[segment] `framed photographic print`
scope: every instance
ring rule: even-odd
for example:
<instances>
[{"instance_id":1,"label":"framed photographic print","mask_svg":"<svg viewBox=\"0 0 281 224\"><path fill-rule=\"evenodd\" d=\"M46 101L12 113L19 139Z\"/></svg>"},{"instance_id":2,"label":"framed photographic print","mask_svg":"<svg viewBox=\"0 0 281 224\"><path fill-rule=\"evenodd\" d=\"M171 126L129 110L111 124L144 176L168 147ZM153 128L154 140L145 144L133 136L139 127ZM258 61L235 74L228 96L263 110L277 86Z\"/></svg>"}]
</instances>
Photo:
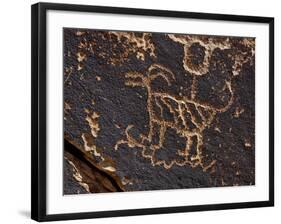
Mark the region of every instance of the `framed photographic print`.
<instances>
[{"instance_id":1,"label":"framed photographic print","mask_svg":"<svg viewBox=\"0 0 281 224\"><path fill-rule=\"evenodd\" d=\"M45 3L39 3L32 6L32 218L38 221L44 221L182 212L269 206L274 206L274 18L141 9Z\"/></svg>"}]
</instances>

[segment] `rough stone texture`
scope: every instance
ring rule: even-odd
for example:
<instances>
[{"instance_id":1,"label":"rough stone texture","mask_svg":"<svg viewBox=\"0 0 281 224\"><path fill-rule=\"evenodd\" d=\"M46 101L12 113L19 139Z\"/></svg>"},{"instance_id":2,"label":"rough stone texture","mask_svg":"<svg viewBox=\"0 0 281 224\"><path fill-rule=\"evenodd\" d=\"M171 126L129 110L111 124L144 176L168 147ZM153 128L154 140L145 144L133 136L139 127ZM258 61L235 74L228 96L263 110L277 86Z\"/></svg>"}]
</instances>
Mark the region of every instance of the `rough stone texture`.
<instances>
[{"instance_id":1,"label":"rough stone texture","mask_svg":"<svg viewBox=\"0 0 281 224\"><path fill-rule=\"evenodd\" d=\"M95 167L90 158L89 158L84 154L68 142L65 142L65 148L64 157L65 155L64 165L66 170L64 173L64 194L87 193L91 192L95 193L102 192L111 192L122 191L115 181L112 177L101 170Z\"/></svg>"},{"instance_id":2,"label":"rough stone texture","mask_svg":"<svg viewBox=\"0 0 281 224\"><path fill-rule=\"evenodd\" d=\"M229 37L171 34L124 32L118 32L65 28L64 33L64 126L65 144L72 146L72 160L76 160L74 150L91 165L86 169L81 158L77 167L85 181L85 190L95 182L97 187L90 187L89 192L99 192L153 190L245 185L255 185L255 39L247 37ZM75 184L64 184L65 195L77 192ZM95 173L104 177L110 182L96 181ZM65 167L64 172L66 176L72 175L69 168ZM69 150L65 147L66 155Z\"/></svg>"},{"instance_id":3,"label":"rough stone texture","mask_svg":"<svg viewBox=\"0 0 281 224\"><path fill-rule=\"evenodd\" d=\"M64 194L79 194L88 193L77 181L74 177L74 172L73 168L65 158L64 160L64 182L63 180L64 185L63 190L64 190Z\"/></svg>"}]
</instances>

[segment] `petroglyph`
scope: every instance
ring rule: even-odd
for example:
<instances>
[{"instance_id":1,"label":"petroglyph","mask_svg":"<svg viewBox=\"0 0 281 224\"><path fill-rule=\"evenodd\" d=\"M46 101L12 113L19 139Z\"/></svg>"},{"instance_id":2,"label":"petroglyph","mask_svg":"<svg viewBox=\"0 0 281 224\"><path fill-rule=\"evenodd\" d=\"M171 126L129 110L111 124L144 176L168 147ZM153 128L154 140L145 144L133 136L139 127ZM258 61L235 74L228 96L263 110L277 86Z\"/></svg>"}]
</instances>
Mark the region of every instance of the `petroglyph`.
<instances>
[{"instance_id":1,"label":"petroglyph","mask_svg":"<svg viewBox=\"0 0 281 224\"><path fill-rule=\"evenodd\" d=\"M73 177L78 183L81 186L88 192L90 192L89 186L88 184L84 182L83 178L79 171L76 167L75 164L66 157L65 158L65 159L70 165L72 167Z\"/></svg>"},{"instance_id":2,"label":"petroglyph","mask_svg":"<svg viewBox=\"0 0 281 224\"><path fill-rule=\"evenodd\" d=\"M168 37L174 41L180 43L184 46L184 53L183 66L186 70L192 74L200 76L205 74L208 72L210 61L213 51L217 48L222 49L220 50L229 49L231 45L228 38L218 38L195 35L189 36L191 35L169 34L168 33ZM192 59L196 56L196 52L193 52L193 47L197 47L201 50L200 55L199 62L194 63Z\"/></svg>"},{"instance_id":3,"label":"petroglyph","mask_svg":"<svg viewBox=\"0 0 281 224\"><path fill-rule=\"evenodd\" d=\"M205 172L209 169L217 162L214 160L207 164L204 163L202 151L203 139L202 131L212 123L212 122L217 113L222 113L229 109L233 102L234 93L232 92L231 81L226 81L225 85L228 90L230 95L230 99L225 107L217 108L206 103L200 103L196 101L196 93L194 92L191 98L184 96L176 96L166 93L154 91L151 87L151 82L155 79L160 77L170 86L175 79L175 75L170 70L159 64L153 64L148 69L146 74L135 72L130 72L125 74L126 79L125 86L146 88L147 92L147 110L149 114L149 132L146 134L141 133L137 139L130 135L130 130L134 127L130 124L125 130L126 138L118 141L115 146L115 150L117 150L121 144L126 144L132 148L142 148L142 156L151 160L151 165L162 165L167 169L171 168L174 165L182 166L187 165L194 167L200 166ZM168 162L164 160L157 160L155 154L162 148L165 141L165 135L168 128L174 129L179 136L185 138L185 147L175 152L182 158ZM163 117L163 108L166 107L172 115L173 119L171 121L167 120ZM152 144L153 140L156 136L159 140L157 144ZM195 144L196 149L194 153L191 153L192 145ZM160 114L154 109L159 107L160 111Z\"/></svg>"},{"instance_id":4,"label":"petroglyph","mask_svg":"<svg viewBox=\"0 0 281 224\"><path fill-rule=\"evenodd\" d=\"M146 51L151 57L156 57L155 52L155 48L153 42L152 44L151 35L152 37L151 33L145 33L127 32L108 32L111 34L116 36L119 42L122 42L126 44L130 44L131 45L131 49L135 54L136 52L136 57L141 60L145 60L145 55Z\"/></svg>"},{"instance_id":5,"label":"petroglyph","mask_svg":"<svg viewBox=\"0 0 281 224\"><path fill-rule=\"evenodd\" d=\"M84 143L84 150L87 152L91 153L97 161L97 166L101 169L109 172L114 173L116 170L114 166L114 162L108 157L102 154L102 150L98 147L97 147L95 142L97 137L98 137L98 133L100 130L98 119L100 115L99 114L95 112L91 112L87 109L85 109L86 114L87 112L86 121L88 122L91 132L91 134L86 133L82 133L81 137Z\"/></svg>"},{"instance_id":6,"label":"petroglyph","mask_svg":"<svg viewBox=\"0 0 281 224\"><path fill-rule=\"evenodd\" d=\"M158 33L123 31L111 31L88 29L64 28L64 75L64 131L65 157L75 165L76 169L66 160L65 175L66 194L72 193L126 191L153 190L245 185L255 185L255 37L243 37ZM88 184L88 188L82 184Z\"/></svg>"},{"instance_id":7,"label":"petroglyph","mask_svg":"<svg viewBox=\"0 0 281 224\"><path fill-rule=\"evenodd\" d=\"M191 35L171 34L166 35L172 40L179 43L183 45L184 49L184 54L183 65L184 69L194 75L201 76L207 74L209 69L210 61L212 54L215 49L219 49L223 50L228 49L232 49L233 45L228 37L210 37L198 35ZM232 56L234 61L232 68L232 72L234 76L238 75L241 71L243 64L244 64L250 61L252 63L255 52L255 40L252 38L245 38L238 42L245 47L250 48L250 53L238 49Z\"/></svg>"}]
</instances>

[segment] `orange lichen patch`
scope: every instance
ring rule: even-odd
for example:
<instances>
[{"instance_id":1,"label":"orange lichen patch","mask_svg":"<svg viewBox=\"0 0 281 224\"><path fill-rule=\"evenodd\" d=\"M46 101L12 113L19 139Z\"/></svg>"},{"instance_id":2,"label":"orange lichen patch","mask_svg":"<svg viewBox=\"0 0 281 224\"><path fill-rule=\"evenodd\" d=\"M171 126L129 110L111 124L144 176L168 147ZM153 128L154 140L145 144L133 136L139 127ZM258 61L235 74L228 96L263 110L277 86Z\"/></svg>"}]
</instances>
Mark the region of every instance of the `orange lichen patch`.
<instances>
[{"instance_id":1,"label":"orange lichen patch","mask_svg":"<svg viewBox=\"0 0 281 224\"><path fill-rule=\"evenodd\" d=\"M211 37L192 35L168 34L168 37L172 40L181 44L184 46L184 53L183 66L185 70L189 72L193 75L197 75L200 76L206 74L208 71L209 66L212 53L216 48L223 49L229 49L231 46L229 40L229 38L221 38L219 41L217 38ZM200 46L204 49L204 53L202 62L200 63L194 63L193 64L192 59L194 56L192 50L191 52L192 47L195 43L196 44Z\"/></svg>"},{"instance_id":2,"label":"orange lichen patch","mask_svg":"<svg viewBox=\"0 0 281 224\"><path fill-rule=\"evenodd\" d=\"M151 33L145 33L125 32L108 32L112 35L116 36L118 41L122 43L128 44L133 47L127 50L129 50L133 51L136 55L137 58L141 60L145 60L145 52L146 52L152 57L156 57L155 52L155 47L151 39Z\"/></svg>"},{"instance_id":3,"label":"orange lichen patch","mask_svg":"<svg viewBox=\"0 0 281 224\"><path fill-rule=\"evenodd\" d=\"M205 128L210 126L217 113L221 113L227 111L233 103L233 93L231 85L231 81L226 81L225 85L231 95L231 97L227 105L221 108L217 108L207 104L201 103L196 101L196 94L190 98L183 96L174 96L168 93L154 91L151 87L151 82L155 79L160 77L170 86L175 79L175 75L170 70L159 64L152 64L148 69L147 74L144 74L136 72L129 72L125 74L125 85L132 87L140 86L147 89L147 110L149 114L149 130L147 134L140 134L138 139L136 139L130 135L130 130L135 126L129 125L125 131L126 138L118 141L115 146L115 150L118 150L119 146L126 143L131 149L136 147L142 149L142 157L150 159L152 165L162 165L164 168L169 169L174 165L182 166L187 165L194 167L200 166L204 172L210 169L215 165L216 161L214 160L206 164L204 161L203 151L203 132ZM157 150L161 150L165 141L166 135L165 135L168 128L175 130L178 135L185 139L185 147L175 152L183 159L176 159L168 162L164 160L158 159L156 157ZM164 107L168 109L173 118L172 120L165 120L163 113ZM152 144L152 141L156 136L158 140L158 144ZM156 112L155 108L158 108L160 112ZM197 87L193 87L195 93ZM147 142L151 144L148 147ZM195 146L195 150L191 149ZM190 125L192 124L193 128Z\"/></svg>"}]
</instances>

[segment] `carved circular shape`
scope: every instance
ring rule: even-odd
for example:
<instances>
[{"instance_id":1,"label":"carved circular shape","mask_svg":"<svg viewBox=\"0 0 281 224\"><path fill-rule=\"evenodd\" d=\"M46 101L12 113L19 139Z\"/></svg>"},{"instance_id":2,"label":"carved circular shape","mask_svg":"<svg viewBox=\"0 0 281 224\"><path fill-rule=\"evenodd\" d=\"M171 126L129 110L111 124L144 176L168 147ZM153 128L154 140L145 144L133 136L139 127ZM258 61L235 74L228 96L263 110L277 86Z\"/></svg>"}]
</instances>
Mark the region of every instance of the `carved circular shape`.
<instances>
[{"instance_id":1,"label":"carved circular shape","mask_svg":"<svg viewBox=\"0 0 281 224\"><path fill-rule=\"evenodd\" d=\"M194 65L199 65L203 63L205 56L205 52L206 50L204 46L200 45L200 43L199 42L195 42L197 43L193 43L189 48L188 51L190 63L192 63Z\"/></svg>"},{"instance_id":2,"label":"carved circular shape","mask_svg":"<svg viewBox=\"0 0 281 224\"><path fill-rule=\"evenodd\" d=\"M207 49L198 42L196 42L189 45L185 46L184 51L185 49L184 66L186 69L187 70L193 74L200 75L201 75L207 72L209 63L209 55Z\"/></svg>"}]
</instances>

